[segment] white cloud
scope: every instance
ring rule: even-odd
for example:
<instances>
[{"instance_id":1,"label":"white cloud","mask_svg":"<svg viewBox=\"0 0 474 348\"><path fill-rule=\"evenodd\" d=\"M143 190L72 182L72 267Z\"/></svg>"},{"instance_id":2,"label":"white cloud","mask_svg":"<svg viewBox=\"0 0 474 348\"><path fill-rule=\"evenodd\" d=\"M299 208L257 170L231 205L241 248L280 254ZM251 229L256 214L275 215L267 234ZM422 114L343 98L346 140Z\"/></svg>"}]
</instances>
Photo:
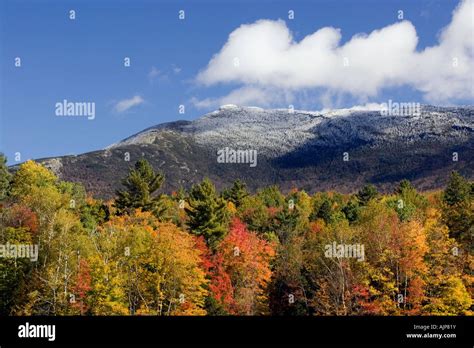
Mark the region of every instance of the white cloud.
<instances>
[{"instance_id":1,"label":"white cloud","mask_svg":"<svg viewBox=\"0 0 474 348\"><path fill-rule=\"evenodd\" d=\"M151 82L152 81L159 76L160 76L161 72L161 71L154 66L153 65L149 73L148 74L148 78Z\"/></svg>"},{"instance_id":2,"label":"white cloud","mask_svg":"<svg viewBox=\"0 0 474 348\"><path fill-rule=\"evenodd\" d=\"M420 78L416 86L424 92L427 100L443 100L467 98L474 98L474 0L464 0L457 8L454 12L451 23L445 28L441 32L439 45L427 48L417 56L415 63L410 65L410 73Z\"/></svg>"},{"instance_id":3,"label":"white cloud","mask_svg":"<svg viewBox=\"0 0 474 348\"><path fill-rule=\"evenodd\" d=\"M291 102L292 96L279 89L261 88L250 86L243 86L245 87L237 88L225 96L217 98L208 98L201 100L194 98L191 99L191 103L198 108L214 108L218 106L229 104L244 105L252 105L269 106L278 102L283 102L287 103Z\"/></svg>"},{"instance_id":4,"label":"white cloud","mask_svg":"<svg viewBox=\"0 0 474 348\"><path fill-rule=\"evenodd\" d=\"M239 100L245 103L269 102L274 96L275 90L285 91L286 96L311 89L320 89L330 95L346 94L364 100L376 96L383 88L408 86L422 92L426 100L435 103L473 98L474 50L473 0L464 0L454 11L451 23L441 31L438 44L420 51L416 50L418 39L415 27L407 20L375 30L369 34L358 34L342 45L340 29L325 26L296 43L284 21L260 20L252 24L242 25L231 33L226 43L197 76L197 81L206 86L222 83L238 83L244 86L217 100L238 104Z\"/></svg>"},{"instance_id":5,"label":"white cloud","mask_svg":"<svg viewBox=\"0 0 474 348\"><path fill-rule=\"evenodd\" d=\"M338 111L344 113L342 112L361 111L379 111L383 109L384 105L381 103L367 103L363 105L356 105L349 108L339 109ZM333 111L333 108L325 108L319 111L321 113L325 113L331 111Z\"/></svg>"},{"instance_id":6,"label":"white cloud","mask_svg":"<svg viewBox=\"0 0 474 348\"><path fill-rule=\"evenodd\" d=\"M117 112L121 113L133 107L141 104L144 103L144 99L137 95L131 98L119 101L115 104L114 109Z\"/></svg>"}]
</instances>

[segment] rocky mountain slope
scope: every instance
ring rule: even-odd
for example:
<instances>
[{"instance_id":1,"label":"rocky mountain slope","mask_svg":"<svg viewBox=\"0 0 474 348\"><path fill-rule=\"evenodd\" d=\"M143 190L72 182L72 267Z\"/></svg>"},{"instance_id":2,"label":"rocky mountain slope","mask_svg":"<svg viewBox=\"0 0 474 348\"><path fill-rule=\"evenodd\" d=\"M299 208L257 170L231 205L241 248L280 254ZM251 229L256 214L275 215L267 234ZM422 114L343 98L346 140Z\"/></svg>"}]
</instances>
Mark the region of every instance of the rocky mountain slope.
<instances>
[{"instance_id":1,"label":"rocky mountain slope","mask_svg":"<svg viewBox=\"0 0 474 348\"><path fill-rule=\"evenodd\" d=\"M166 178L164 190L168 192L182 187L188 187L206 177L210 178L221 188L238 178L245 180L251 189L277 184L284 190L296 187L310 191L334 189L344 192L350 192L371 181L383 190L390 190L394 184L404 178L410 179L421 189L431 189L439 187L445 183L450 171L456 169L467 177L474 178L474 107L444 107L422 106L420 115L402 116L382 116L379 111L366 111L347 109L317 112L282 110L266 110L258 108L227 105L194 121L180 121L154 126L101 150L80 155L38 160L51 168L63 179L82 182L87 190L100 197L111 197L116 189L120 187L120 180L137 159L143 156L149 160L156 169L165 172ZM218 151L226 148L230 150L256 151L258 160L255 168L246 163L218 163Z\"/></svg>"}]
</instances>

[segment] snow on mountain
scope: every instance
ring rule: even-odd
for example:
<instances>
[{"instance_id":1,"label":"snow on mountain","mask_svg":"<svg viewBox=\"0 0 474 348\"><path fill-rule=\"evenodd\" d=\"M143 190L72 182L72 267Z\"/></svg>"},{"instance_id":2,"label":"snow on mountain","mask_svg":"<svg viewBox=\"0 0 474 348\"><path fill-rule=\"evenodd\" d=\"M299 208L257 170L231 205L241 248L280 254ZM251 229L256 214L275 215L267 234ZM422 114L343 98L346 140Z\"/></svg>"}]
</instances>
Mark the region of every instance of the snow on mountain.
<instances>
[{"instance_id":1,"label":"snow on mountain","mask_svg":"<svg viewBox=\"0 0 474 348\"><path fill-rule=\"evenodd\" d=\"M193 121L178 121L149 128L116 144L111 145L108 149L134 144L151 144L160 141L166 133L178 133L184 136L191 136L197 143L216 149L227 147L239 149L255 149L260 153L273 157L281 156L303 146L313 145L324 146L336 146L352 141L373 142L371 143L397 141L412 142L422 139L436 138L443 141L457 143L465 141L474 133L474 107L444 107L422 106L420 115L396 116L382 116L375 104L368 108L358 108L327 110L317 112L283 109L263 109L255 107L241 107L234 105L224 105L217 110L209 113Z\"/></svg>"},{"instance_id":2,"label":"snow on mountain","mask_svg":"<svg viewBox=\"0 0 474 348\"><path fill-rule=\"evenodd\" d=\"M198 143L217 148L227 146L240 149L255 149L261 153L272 155L277 155L289 152L315 137L313 130L325 117L321 115L298 111L291 112L287 110L267 110L248 107L239 107L237 108L222 108L217 112L210 113L196 120L186 127L195 137Z\"/></svg>"},{"instance_id":3,"label":"snow on mountain","mask_svg":"<svg viewBox=\"0 0 474 348\"><path fill-rule=\"evenodd\" d=\"M121 186L121 180L128 172L137 159L145 157L156 170L162 171L166 178L163 190L170 192L183 187L187 188L207 177L214 181L219 190L229 186L236 179L244 180L252 191L271 185L279 185L284 191L297 187L313 193L318 190L336 190L342 192L353 192L366 183L372 183L382 190L392 191L401 179L409 179L418 189L425 190L435 189L445 185L451 171L456 170L468 178L474 178L474 107L444 107L424 106L415 114L400 116L382 113L377 108L357 107L347 109L308 111L282 109L270 110L253 107L241 107L233 105L226 105L193 121L177 121L153 126L110 146L106 149L78 155L37 160L53 169L63 180L80 182L97 197L111 198ZM226 147L236 150L257 150L258 164L253 167L246 163L222 163L218 161L217 151ZM349 160L343 159L350 153Z\"/></svg>"}]
</instances>

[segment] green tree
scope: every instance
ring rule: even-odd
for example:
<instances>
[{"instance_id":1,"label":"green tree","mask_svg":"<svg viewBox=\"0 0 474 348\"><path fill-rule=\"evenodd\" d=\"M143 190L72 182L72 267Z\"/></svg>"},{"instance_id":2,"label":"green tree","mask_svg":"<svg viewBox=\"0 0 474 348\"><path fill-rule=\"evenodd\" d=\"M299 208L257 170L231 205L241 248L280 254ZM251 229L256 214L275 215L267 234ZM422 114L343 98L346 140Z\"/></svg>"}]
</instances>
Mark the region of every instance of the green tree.
<instances>
[{"instance_id":1,"label":"green tree","mask_svg":"<svg viewBox=\"0 0 474 348\"><path fill-rule=\"evenodd\" d=\"M443 194L443 200L448 206L452 206L458 203L464 202L469 198L470 194L470 185L458 172L454 171L451 174L449 181L445 190Z\"/></svg>"},{"instance_id":2,"label":"green tree","mask_svg":"<svg viewBox=\"0 0 474 348\"><path fill-rule=\"evenodd\" d=\"M396 193L401 194L405 191L408 190L412 190L416 189L414 187L409 180L405 179L403 179L399 184L395 191Z\"/></svg>"},{"instance_id":3,"label":"green tree","mask_svg":"<svg viewBox=\"0 0 474 348\"><path fill-rule=\"evenodd\" d=\"M444 208L443 211L443 219L450 231L450 235L462 243L472 247L472 243L474 227L473 199L470 193L470 184L458 173L454 171L451 176L443 195Z\"/></svg>"},{"instance_id":4,"label":"green tree","mask_svg":"<svg viewBox=\"0 0 474 348\"><path fill-rule=\"evenodd\" d=\"M363 187L356 195L361 205L364 206L371 200L377 197L378 196L378 192L375 186L371 184L368 184Z\"/></svg>"},{"instance_id":5,"label":"green tree","mask_svg":"<svg viewBox=\"0 0 474 348\"><path fill-rule=\"evenodd\" d=\"M268 208L265 206L261 197L257 195L250 195L244 199L239 209L241 219L246 223L250 230L255 231L260 234L265 236L268 239L277 238L274 228L270 221L271 219L271 215Z\"/></svg>"},{"instance_id":6,"label":"green tree","mask_svg":"<svg viewBox=\"0 0 474 348\"><path fill-rule=\"evenodd\" d=\"M278 186L272 186L264 188L260 191L259 191L257 195L261 198L265 206L270 207L281 207L286 204L285 203L285 198L283 194L279 190Z\"/></svg>"},{"instance_id":7,"label":"green tree","mask_svg":"<svg viewBox=\"0 0 474 348\"><path fill-rule=\"evenodd\" d=\"M205 239L207 243L211 248L215 248L217 244L224 236L227 230L228 214L225 200L217 195L214 185L209 179L204 179L201 183L193 186L189 195L189 207L186 207L185 210L189 217L188 226L192 233L198 235L202 235Z\"/></svg>"},{"instance_id":8,"label":"green tree","mask_svg":"<svg viewBox=\"0 0 474 348\"><path fill-rule=\"evenodd\" d=\"M6 164L6 158L1 152L0 154L0 200L2 200L6 198L10 186L10 182L11 176L8 170L8 168Z\"/></svg>"},{"instance_id":9,"label":"green tree","mask_svg":"<svg viewBox=\"0 0 474 348\"><path fill-rule=\"evenodd\" d=\"M390 198L386 203L395 210L398 214L401 221L407 221L412 220L418 217L420 221L424 219L424 213L427 207L427 201L425 197L419 194L415 188L410 182L409 180L403 179L399 184L394 193L397 196Z\"/></svg>"},{"instance_id":10,"label":"green tree","mask_svg":"<svg viewBox=\"0 0 474 348\"><path fill-rule=\"evenodd\" d=\"M135 163L134 169L131 169L129 173L122 183L125 188L126 189L117 191L117 197L115 201L115 206L120 216L126 213L130 214L134 210L140 208L144 211L148 211L152 212L157 216L159 216L161 212L160 203L161 195L156 195L156 191L162 186L165 177L160 173L156 173L150 164L146 159L141 159Z\"/></svg>"},{"instance_id":11,"label":"green tree","mask_svg":"<svg viewBox=\"0 0 474 348\"><path fill-rule=\"evenodd\" d=\"M321 205L318 210L316 214L316 218L320 218L322 219L327 223L329 223L331 220L332 216L332 212L331 201L328 199L330 198L326 198Z\"/></svg>"},{"instance_id":12,"label":"green tree","mask_svg":"<svg viewBox=\"0 0 474 348\"><path fill-rule=\"evenodd\" d=\"M100 200L96 200L92 198L88 198L85 203L85 204L80 207L80 219L84 227L89 230L93 230L96 226L105 222L109 220L110 214L109 207Z\"/></svg>"},{"instance_id":13,"label":"green tree","mask_svg":"<svg viewBox=\"0 0 474 348\"><path fill-rule=\"evenodd\" d=\"M356 200L351 199L342 209L342 211L344 214L346 218L350 223L354 223L358 218L360 213L360 209L359 204Z\"/></svg>"},{"instance_id":14,"label":"green tree","mask_svg":"<svg viewBox=\"0 0 474 348\"><path fill-rule=\"evenodd\" d=\"M223 198L233 203L236 207L240 207L242 203L244 198L248 196L249 194L246 187L246 184L238 179L237 179L233 184L231 188L223 192Z\"/></svg>"}]
</instances>

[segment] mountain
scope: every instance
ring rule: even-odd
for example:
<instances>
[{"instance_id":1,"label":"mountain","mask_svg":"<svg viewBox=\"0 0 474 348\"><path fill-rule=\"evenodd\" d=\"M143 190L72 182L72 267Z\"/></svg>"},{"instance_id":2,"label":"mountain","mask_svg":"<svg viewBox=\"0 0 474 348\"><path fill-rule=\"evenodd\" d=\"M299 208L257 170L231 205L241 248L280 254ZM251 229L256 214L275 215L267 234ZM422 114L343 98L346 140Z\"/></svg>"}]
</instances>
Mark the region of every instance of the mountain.
<instances>
[{"instance_id":1,"label":"mountain","mask_svg":"<svg viewBox=\"0 0 474 348\"><path fill-rule=\"evenodd\" d=\"M142 156L148 159L156 169L165 173L166 179L164 188L166 192L189 186L207 177L211 178L220 189L239 178L246 182L251 190L277 183L284 190L296 187L312 192L319 190L337 190L343 192L352 192L368 182L374 183L382 190L389 190L404 177L410 180L420 189L427 190L443 186L451 170L457 170L469 178L474 178L474 107L444 107L422 106L419 114L404 116L382 116L380 111L368 111L355 108L316 112L277 109L273 110L227 105L194 121L178 121L154 126L101 150L74 156L68 156L37 160L53 170L63 179L83 183L87 190L97 196L107 198L112 196L131 166ZM222 159L233 162L232 150L248 151L239 153L249 161L256 150L257 163L219 163Z\"/></svg>"}]
</instances>

